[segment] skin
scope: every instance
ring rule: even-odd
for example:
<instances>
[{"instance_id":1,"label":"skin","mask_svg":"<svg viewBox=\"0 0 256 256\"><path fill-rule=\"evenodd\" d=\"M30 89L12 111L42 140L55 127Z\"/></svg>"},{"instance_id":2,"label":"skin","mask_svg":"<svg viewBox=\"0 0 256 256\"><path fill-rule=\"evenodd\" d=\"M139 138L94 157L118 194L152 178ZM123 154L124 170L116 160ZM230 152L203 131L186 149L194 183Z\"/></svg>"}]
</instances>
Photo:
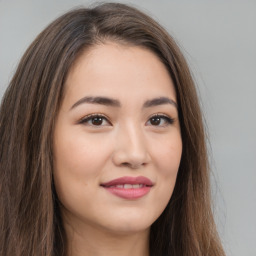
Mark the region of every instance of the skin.
<instances>
[{"instance_id":1,"label":"skin","mask_svg":"<svg viewBox=\"0 0 256 256\"><path fill-rule=\"evenodd\" d=\"M57 117L54 135L54 180L58 197L61 203L61 209L68 240L69 255L75 256L86 255L123 256L127 255L140 256L149 255L149 237L150 227L163 211L171 197L174 188L182 152L182 143L177 109L175 89L167 69L155 54L144 48L117 44L112 42L108 42L94 47L82 54L71 69L67 78L64 98ZM142 176L149 178L154 184L149 193L138 199L124 199L110 193L101 184L124 176L136 177ZM120 106L112 106L82 101L83 97L105 97L117 100ZM143 107L145 101L167 96L172 102L164 103L157 105ZM98 122L86 117L93 114L103 114L102 120ZM157 114L168 117L159 117L158 123L151 117ZM170 118L174 119L171 123L167 122Z\"/></svg>"}]
</instances>

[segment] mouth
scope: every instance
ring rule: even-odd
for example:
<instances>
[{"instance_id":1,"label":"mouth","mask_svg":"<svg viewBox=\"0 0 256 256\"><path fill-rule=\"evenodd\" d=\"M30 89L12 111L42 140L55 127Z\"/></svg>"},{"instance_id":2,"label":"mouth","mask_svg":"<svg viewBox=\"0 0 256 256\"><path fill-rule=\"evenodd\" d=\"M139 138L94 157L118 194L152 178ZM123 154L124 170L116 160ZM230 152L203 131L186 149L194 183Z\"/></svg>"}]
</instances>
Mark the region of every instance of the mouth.
<instances>
[{"instance_id":1,"label":"mouth","mask_svg":"<svg viewBox=\"0 0 256 256\"><path fill-rule=\"evenodd\" d=\"M126 199L137 199L142 197L149 193L154 184L151 180L147 178L142 176L136 177L129 177L125 176L117 179L112 180L108 182L101 184L102 187L112 194L119 197Z\"/></svg>"}]
</instances>

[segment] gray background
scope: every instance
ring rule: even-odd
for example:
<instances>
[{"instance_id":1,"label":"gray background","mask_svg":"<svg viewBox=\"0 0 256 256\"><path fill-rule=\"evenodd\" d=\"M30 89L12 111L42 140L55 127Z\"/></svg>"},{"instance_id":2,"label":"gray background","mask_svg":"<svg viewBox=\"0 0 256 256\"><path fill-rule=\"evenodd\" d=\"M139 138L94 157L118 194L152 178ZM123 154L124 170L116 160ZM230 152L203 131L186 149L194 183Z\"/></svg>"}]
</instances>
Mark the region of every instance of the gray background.
<instances>
[{"instance_id":1,"label":"gray background","mask_svg":"<svg viewBox=\"0 0 256 256\"><path fill-rule=\"evenodd\" d=\"M213 1L207 0L185 0L137 1L118 1L125 3L131 3L148 13L162 24L178 41L188 61L199 88L202 106L208 126L210 157L212 169L214 174L213 183L216 222L225 248L228 256L256 256L256 250L256 145L256 52L256 1L242 0L238 1L218 0ZM62 0L46 0L42 1L30 0L0 0L0 97L2 96L22 54L35 37L50 21L71 8L96 1Z\"/></svg>"}]
</instances>

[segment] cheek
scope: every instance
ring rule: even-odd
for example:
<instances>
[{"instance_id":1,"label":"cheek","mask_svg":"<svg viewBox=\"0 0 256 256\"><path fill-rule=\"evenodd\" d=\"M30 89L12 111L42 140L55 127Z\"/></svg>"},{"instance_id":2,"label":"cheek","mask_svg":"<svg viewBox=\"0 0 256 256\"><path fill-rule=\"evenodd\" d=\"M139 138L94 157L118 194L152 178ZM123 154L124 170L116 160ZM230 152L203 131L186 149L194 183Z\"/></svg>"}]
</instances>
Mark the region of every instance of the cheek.
<instances>
[{"instance_id":1,"label":"cheek","mask_svg":"<svg viewBox=\"0 0 256 256\"><path fill-rule=\"evenodd\" d=\"M85 197L89 189L93 194L91 190L97 187L99 182L99 178L105 164L109 151L109 147L107 148L91 139L87 136L78 132L69 133L68 135L62 132L59 136L55 137L54 146L54 181L57 193L60 200L64 205L68 205L73 202L77 201L79 197Z\"/></svg>"},{"instance_id":2,"label":"cheek","mask_svg":"<svg viewBox=\"0 0 256 256\"><path fill-rule=\"evenodd\" d=\"M159 176L165 179L173 179L173 177L176 177L179 168L182 152L182 142L181 137L179 132L177 132L166 137L156 143L152 143L155 145L152 149L152 156L154 157L154 161L156 165L156 169L159 170Z\"/></svg>"},{"instance_id":3,"label":"cheek","mask_svg":"<svg viewBox=\"0 0 256 256\"><path fill-rule=\"evenodd\" d=\"M54 154L55 162L55 167L56 171L64 173L79 178L94 175L92 176L96 176L105 162L109 153L109 143L107 148L105 147L100 138L87 136L83 133L75 133L72 137L69 133L67 136L64 135L61 137L65 139L56 140L55 147L55 156Z\"/></svg>"},{"instance_id":4,"label":"cheek","mask_svg":"<svg viewBox=\"0 0 256 256\"><path fill-rule=\"evenodd\" d=\"M178 132L176 136L171 136L167 139L163 140L154 148L154 152L151 154L155 156L155 161L157 173L157 183L161 185L156 187L157 191L155 200L160 210L160 212L163 211L170 199L174 189L179 168L182 152L182 141Z\"/></svg>"}]
</instances>

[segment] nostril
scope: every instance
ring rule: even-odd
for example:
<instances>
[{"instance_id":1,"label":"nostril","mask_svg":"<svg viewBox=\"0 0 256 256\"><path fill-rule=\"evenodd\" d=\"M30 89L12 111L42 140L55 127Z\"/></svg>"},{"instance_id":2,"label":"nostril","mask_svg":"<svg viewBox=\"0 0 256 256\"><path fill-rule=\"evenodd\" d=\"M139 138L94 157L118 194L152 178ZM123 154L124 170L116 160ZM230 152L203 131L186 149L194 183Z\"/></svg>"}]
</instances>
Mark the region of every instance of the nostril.
<instances>
[{"instance_id":1,"label":"nostril","mask_svg":"<svg viewBox=\"0 0 256 256\"><path fill-rule=\"evenodd\" d=\"M145 165L145 163L135 163L137 164L133 163L126 162L122 163L122 165L130 168L135 169L140 168L140 167Z\"/></svg>"},{"instance_id":2,"label":"nostril","mask_svg":"<svg viewBox=\"0 0 256 256\"><path fill-rule=\"evenodd\" d=\"M119 148L119 147L113 151L112 159L114 164L117 166L121 167L125 167L133 169L137 169L140 168L145 167L150 160L150 156L146 150L147 149L142 149L145 151L144 152L136 150L137 149L131 148Z\"/></svg>"}]
</instances>

